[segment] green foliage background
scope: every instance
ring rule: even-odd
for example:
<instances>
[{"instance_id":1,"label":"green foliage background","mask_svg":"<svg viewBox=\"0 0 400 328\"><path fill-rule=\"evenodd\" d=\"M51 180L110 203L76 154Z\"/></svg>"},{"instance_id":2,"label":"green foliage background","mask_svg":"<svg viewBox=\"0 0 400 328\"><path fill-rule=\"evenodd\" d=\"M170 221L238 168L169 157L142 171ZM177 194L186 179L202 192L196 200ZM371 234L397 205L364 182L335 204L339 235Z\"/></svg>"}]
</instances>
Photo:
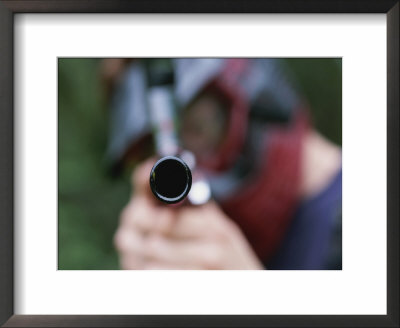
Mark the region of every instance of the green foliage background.
<instances>
[{"instance_id":1,"label":"green foliage background","mask_svg":"<svg viewBox=\"0 0 400 328\"><path fill-rule=\"evenodd\" d=\"M104 155L107 139L108 125L106 108L99 77L99 59L59 59L58 74L58 173L58 265L59 269L118 269L118 263L116 254L112 244L112 238L118 222L118 213L127 201L130 191L128 180L124 177L117 179L112 179L107 175L104 163Z\"/></svg>"},{"instance_id":2,"label":"green foliage background","mask_svg":"<svg viewBox=\"0 0 400 328\"><path fill-rule=\"evenodd\" d=\"M107 143L108 125L108 118L106 102L100 81L99 71L100 59L82 59L60 58L58 64L58 269L99 270L118 269L118 259L112 244L112 239L118 223L119 212L128 200L130 193L129 176L128 172L118 178L111 178L107 173L104 163L104 155ZM319 131L337 144L341 145L342 139L341 119L342 82L341 59L306 59L294 58L286 60L311 106L314 124Z\"/></svg>"}]
</instances>

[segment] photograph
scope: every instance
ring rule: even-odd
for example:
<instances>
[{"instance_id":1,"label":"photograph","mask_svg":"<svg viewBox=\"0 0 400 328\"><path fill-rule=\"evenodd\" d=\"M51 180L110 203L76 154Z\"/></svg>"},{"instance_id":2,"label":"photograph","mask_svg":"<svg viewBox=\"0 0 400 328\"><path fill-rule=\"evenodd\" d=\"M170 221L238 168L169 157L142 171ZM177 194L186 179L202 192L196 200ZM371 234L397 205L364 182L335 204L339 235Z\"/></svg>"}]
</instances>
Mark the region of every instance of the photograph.
<instances>
[{"instance_id":1,"label":"photograph","mask_svg":"<svg viewBox=\"0 0 400 328\"><path fill-rule=\"evenodd\" d=\"M191 3L180 1L140 1L0 0L0 327L195 327L199 326L218 327L399 327L399 137L399 0L323 1L206 1Z\"/></svg>"},{"instance_id":2,"label":"photograph","mask_svg":"<svg viewBox=\"0 0 400 328\"><path fill-rule=\"evenodd\" d=\"M58 270L342 270L342 58L76 58L58 57Z\"/></svg>"}]
</instances>

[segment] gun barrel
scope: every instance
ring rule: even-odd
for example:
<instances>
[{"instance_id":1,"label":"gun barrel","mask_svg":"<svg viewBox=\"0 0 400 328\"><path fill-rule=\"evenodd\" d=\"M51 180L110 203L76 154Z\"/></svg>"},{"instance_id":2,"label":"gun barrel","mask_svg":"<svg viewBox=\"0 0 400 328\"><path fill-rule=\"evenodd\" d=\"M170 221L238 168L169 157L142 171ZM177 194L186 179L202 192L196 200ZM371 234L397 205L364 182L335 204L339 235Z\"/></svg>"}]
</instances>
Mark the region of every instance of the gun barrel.
<instances>
[{"instance_id":1,"label":"gun barrel","mask_svg":"<svg viewBox=\"0 0 400 328\"><path fill-rule=\"evenodd\" d=\"M180 158L173 156L166 156L157 161L154 165L150 173L150 186L153 193L158 199L166 203L171 204L179 202L187 196L191 188L192 182L192 175L189 166Z\"/></svg>"}]
</instances>

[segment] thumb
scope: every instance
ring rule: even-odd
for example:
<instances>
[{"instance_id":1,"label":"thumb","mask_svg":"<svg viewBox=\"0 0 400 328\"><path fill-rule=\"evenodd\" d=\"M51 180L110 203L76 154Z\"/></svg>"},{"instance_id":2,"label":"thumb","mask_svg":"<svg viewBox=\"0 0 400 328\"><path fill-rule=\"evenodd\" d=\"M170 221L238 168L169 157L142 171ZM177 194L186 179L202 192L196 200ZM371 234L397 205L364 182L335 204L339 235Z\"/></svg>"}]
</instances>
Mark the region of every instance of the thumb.
<instances>
[{"instance_id":1,"label":"thumb","mask_svg":"<svg viewBox=\"0 0 400 328\"><path fill-rule=\"evenodd\" d=\"M150 173L153 166L156 161L154 158L150 158L142 163L138 164L134 171L133 170L131 181L134 194L138 196L152 197L153 196L149 185Z\"/></svg>"}]
</instances>

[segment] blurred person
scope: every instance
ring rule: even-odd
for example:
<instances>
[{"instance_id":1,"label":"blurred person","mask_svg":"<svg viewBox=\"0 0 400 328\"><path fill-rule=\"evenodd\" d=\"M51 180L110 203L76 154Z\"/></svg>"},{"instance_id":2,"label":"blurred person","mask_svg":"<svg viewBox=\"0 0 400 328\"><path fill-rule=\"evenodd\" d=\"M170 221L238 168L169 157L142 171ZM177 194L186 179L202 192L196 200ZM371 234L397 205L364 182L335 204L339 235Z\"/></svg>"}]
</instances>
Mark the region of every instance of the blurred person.
<instances>
[{"instance_id":1,"label":"blurred person","mask_svg":"<svg viewBox=\"0 0 400 328\"><path fill-rule=\"evenodd\" d=\"M141 161L132 174L133 194L121 215L114 241L119 254L121 269L341 269L341 149L327 140L312 128L306 102L296 89L290 75L278 59L233 59L178 59L170 61L110 59L104 61L103 74L113 95L112 110L112 133L108 154L117 168L133 159ZM163 204L154 197L149 188L149 173L155 161L150 147L152 130L147 105L147 93L151 78L151 67L160 66L171 70L173 77L171 81L177 109L176 118L179 122L179 137L182 147L193 152L202 171L206 175L211 187L213 200L201 206L173 206Z\"/></svg>"}]
</instances>

